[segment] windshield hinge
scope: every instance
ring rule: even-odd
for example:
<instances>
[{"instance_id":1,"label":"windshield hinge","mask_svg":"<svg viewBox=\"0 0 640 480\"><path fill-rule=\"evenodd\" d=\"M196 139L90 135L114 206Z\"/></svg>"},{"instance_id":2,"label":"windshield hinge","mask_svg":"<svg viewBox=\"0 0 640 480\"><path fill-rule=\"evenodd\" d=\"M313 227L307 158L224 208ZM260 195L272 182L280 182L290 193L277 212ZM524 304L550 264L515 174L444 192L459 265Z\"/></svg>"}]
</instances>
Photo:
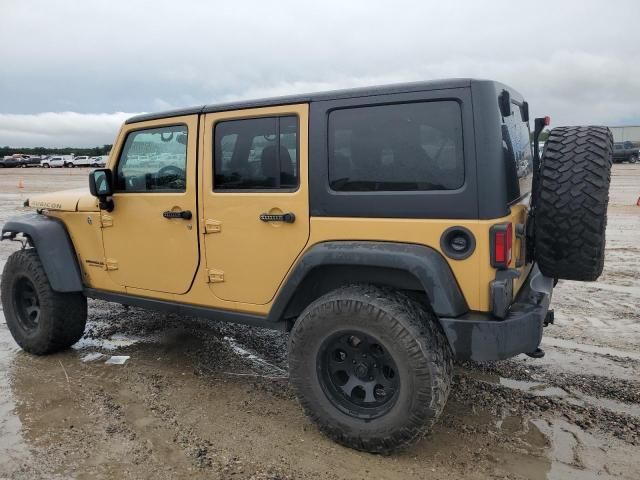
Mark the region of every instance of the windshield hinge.
<instances>
[{"instance_id":1,"label":"windshield hinge","mask_svg":"<svg viewBox=\"0 0 640 480\"><path fill-rule=\"evenodd\" d=\"M102 228L111 227L113 226L113 220L112 216L104 214L101 214L100 217L101 226Z\"/></svg>"},{"instance_id":2,"label":"windshield hinge","mask_svg":"<svg viewBox=\"0 0 640 480\"><path fill-rule=\"evenodd\" d=\"M219 283L224 282L224 273L222 270L214 269L210 269L209 271L208 269L208 273L207 280L208 278L208 283Z\"/></svg>"}]
</instances>

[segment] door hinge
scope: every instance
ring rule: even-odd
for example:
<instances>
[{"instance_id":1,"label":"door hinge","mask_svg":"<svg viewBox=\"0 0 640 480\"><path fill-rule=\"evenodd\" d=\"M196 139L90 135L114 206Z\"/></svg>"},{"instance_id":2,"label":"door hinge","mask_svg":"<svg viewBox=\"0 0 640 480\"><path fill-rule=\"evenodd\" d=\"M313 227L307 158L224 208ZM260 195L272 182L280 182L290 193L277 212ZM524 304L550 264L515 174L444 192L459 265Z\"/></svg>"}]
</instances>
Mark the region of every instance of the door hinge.
<instances>
[{"instance_id":1,"label":"door hinge","mask_svg":"<svg viewBox=\"0 0 640 480\"><path fill-rule=\"evenodd\" d=\"M219 283L224 282L224 272L221 270L214 269L210 269L208 272L208 283Z\"/></svg>"},{"instance_id":2,"label":"door hinge","mask_svg":"<svg viewBox=\"0 0 640 480\"><path fill-rule=\"evenodd\" d=\"M109 271L118 270L118 263L116 260L112 259L105 259L105 270Z\"/></svg>"},{"instance_id":3,"label":"door hinge","mask_svg":"<svg viewBox=\"0 0 640 480\"><path fill-rule=\"evenodd\" d=\"M101 214L100 217L101 226L102 228L111 227L113 226L113 219L110 215Z\"/></svg>"},{"instance_id":4,"label":"door hinge","mask_svg":"<svg viewBox=\"0 0 640 480\"><path fill-rule=\"evenodd\" d=\"M204 230L204 234L217 233L221 232L221 226L222 222L217 220L210 219L206 219L208 220L205 220Z\"/></svg>"}]
</instances>

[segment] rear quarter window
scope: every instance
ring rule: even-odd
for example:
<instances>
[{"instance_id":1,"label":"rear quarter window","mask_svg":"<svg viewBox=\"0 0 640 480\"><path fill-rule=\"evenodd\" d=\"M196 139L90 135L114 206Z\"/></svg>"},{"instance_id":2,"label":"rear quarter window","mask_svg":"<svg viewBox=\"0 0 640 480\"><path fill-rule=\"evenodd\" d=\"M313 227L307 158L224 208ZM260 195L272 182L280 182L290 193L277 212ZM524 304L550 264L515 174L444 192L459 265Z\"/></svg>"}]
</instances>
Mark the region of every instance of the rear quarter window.
<instances>
[{"instance_id":1,"label":"rear quarter window","mask_svg":"<svg viewBox=\"0 0 640 480\"><path fill-rule=\"evenodd\" d=\"M332 190L347 192L451 190L460 188L464 182L464 158L460 104L454 100L435 101L397 104L340 109L330 112L328 126L329 140L329 181Z\"/></svg>"},{"instance_id":2,"label":"rear quarter window","mask_svg":"<svg viewBox=\"0 0 640 480\"><path fill-rule=\"evenodd\" d=\"M523 120L523 112L519 105L512 103L512 114L507 117L503 117L502 126L502 142L503 158L507 175L507 192L509 201L514 201L529 193L531 189L533 166L533 159L528 122Z\"/></svg>"}]
</instances>

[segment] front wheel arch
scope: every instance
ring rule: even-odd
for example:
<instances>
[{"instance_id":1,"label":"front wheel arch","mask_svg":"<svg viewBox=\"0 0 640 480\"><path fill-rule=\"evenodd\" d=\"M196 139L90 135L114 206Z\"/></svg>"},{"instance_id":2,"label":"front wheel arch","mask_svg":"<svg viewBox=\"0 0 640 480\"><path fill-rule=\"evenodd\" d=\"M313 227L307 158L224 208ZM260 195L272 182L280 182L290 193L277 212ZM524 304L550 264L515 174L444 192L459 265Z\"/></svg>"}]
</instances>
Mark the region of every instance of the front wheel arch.
<instances>
[{"instance_id":1,"label":"front wheel arch","mask_svg":"<svg viewBox=\"0 0 640 480\"><path fill-rule=\"evenodd\" d=\"M12 218L7 221L2 230L2 239L12 238L21 233L28 238L30 244L36 249L53 291L66 293L83 291L83 285L81 272L74 246L64 225L60 220L38 214L29 214Z\"/></svg>"},{"instance_id":2,"label":"front wheel arch","mask_svg":"<svg viewBox=\"0 0 640 480\"><path fill-rule=\"evenodd\" d=\"M53 353L67 348L77 342L82 336L85 328L87 316L87 298L80 292L66 293L57 292L52 289L40 257L35 249L24 249L14 252L8 259L3 271L0 294L8 328L16 341L25 351L38 355ZM28 298L24 296L27 291Z\"/></svg>"}]
</instances>

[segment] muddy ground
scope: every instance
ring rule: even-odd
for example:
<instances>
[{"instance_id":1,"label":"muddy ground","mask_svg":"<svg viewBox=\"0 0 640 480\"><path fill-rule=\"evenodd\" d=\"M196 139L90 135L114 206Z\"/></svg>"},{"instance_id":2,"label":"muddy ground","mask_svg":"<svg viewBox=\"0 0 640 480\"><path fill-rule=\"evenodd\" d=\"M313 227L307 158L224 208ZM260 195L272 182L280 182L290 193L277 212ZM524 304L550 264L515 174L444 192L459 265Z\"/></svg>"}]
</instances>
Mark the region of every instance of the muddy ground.
<instances>
[{"instance_id":1,"label":"muddy ground","mask_svg":"<svg viewBox=\"0 0 640 480\"><path fill-rule=\"evenodd\" d=\"M543 479L640 478L640 207L634 206L640 193L640 165L614 165L604 274L597 283L560 282L553 295L557 323L544 331L545 359L535 360L524 356L488 365L467 364L457 366L454 387L447 407L434 432L409 451L388 457L360 453L342 447L324 438L304 416L287 383L286 334L241 326L217 324L202 320L155 313L91 300L87 333L74 349L44 358L22 353L12 340L0 311L0 478L101 478L378 479L471 478ZM29 193L81 186L87 183L85 170L0 169L0 223L24 209L20 206ZM0 243L0 267L17 246L7 241ZM115 354L131 357L124 365L108 365L104 361ZM21 177L25 188L17 188Z\"/></svg>"}]
</instances>

